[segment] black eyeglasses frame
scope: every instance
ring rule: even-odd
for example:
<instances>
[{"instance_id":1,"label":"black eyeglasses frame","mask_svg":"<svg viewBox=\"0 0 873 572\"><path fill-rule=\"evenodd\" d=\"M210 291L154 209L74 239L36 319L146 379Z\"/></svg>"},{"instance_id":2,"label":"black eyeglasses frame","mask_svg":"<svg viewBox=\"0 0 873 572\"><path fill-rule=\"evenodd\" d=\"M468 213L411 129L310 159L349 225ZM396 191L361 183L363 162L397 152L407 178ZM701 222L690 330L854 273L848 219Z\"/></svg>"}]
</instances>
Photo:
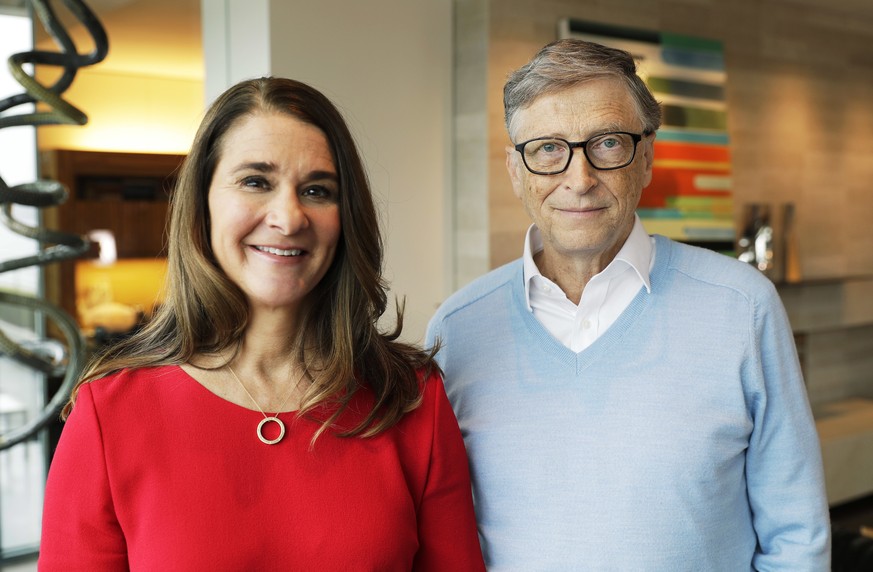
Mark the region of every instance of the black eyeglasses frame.
<instances>
[{"instance_id":1,"label":"black eyeglasses frame","mask_svg":"<svg viewBox=\"0 0 873 572\"><path fill-rule=\"evenodd\" d=\"M641 134L623 131L613 131L599 134L584 141L578 142L571 142L559 137L540 137L528 140L518 144L514 145L514 149L519 152L526 168L529 172L539 175L556 175L565 172L569 167L573 157L573 148L581 148L585 157L588 162L594 169L602 171L609 171L624 168L631 164L635 158L637 146L640 141L651 133L650 131L645 131ZM591 160L587 152L587 146L590 141L604 136L614 134L621 134L630 136L634 143L633 152L629 160L624 164L617 166L604 168L596 166ZM526 145L533 141L551 140L562 141L567 145L570 152L565 166L560 171L538 171L531 168L528 164L523 150Z\"/></svg>"}]
</instances>

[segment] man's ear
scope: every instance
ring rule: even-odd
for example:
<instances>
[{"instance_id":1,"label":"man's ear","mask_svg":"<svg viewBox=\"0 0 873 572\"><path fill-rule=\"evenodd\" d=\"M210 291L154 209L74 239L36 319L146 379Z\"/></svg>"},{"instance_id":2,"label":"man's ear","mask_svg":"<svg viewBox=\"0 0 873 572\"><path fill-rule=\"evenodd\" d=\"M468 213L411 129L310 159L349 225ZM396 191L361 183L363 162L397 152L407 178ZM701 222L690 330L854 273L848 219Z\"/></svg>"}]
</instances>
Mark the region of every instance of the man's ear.
<instances>
[{"instance_id":1,"label":"man's ear","mask_svg":"<svg viewBox=\"0 0 873 572\"><path fill-rule=\"evenodd\" d=\"M643 153L644 163L644 167L643 188L647 187L651 182L654 157L654 143L656 136L656 131L642 138L641 145Z\"/></svg>"},{"instance_id":2,"label":"man's ear","mask_svg":"<svg viewBox=\"0 0 873 572\"><path fill-rule=\"evenodd\" d=\"M506 166L512 185L514 194L517 198L521 199L523 195L523 178L520 169L524 169L520 155L512 146L505 146L506 158Z\"/></svg>"}]
</instances>

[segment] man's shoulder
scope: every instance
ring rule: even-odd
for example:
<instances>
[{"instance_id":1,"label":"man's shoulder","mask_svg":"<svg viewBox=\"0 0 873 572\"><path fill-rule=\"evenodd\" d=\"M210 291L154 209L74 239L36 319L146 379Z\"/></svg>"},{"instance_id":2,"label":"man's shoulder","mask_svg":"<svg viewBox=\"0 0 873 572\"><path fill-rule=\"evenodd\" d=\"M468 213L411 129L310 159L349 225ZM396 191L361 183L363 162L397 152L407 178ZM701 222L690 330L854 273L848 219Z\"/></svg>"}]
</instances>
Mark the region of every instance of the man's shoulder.
<instances>
[{"instance_id":1,"label":"man's shoulder","mask_svg":"<svg viewBox=\"0 0 873 572\"><path fill-rule=\"evenodd\" d=\"M718 287L724 287L747 293L772 291L774 287L772 281L756 268L746 263L724 254L707 249L682 243L658 236L656 240L656 268L660 263L666 265L667 270L678 272L691 279Z\"/></svg>"},{"instance_id":2,"label":"man's shoulder","mask_svg":"<svg viewBox=\"0 0 873 572\"><path fill-rule=\"evenodd\" d=\"M454 293L443 302L433 318L434 322L444 319L460 310L473 307L478 303L486 299L494 293L498 291L511 286L513 280L521 281L523 276L522 267L522 259L519 258L493 270L477 278Z\"/></svg>"}]
</instances>

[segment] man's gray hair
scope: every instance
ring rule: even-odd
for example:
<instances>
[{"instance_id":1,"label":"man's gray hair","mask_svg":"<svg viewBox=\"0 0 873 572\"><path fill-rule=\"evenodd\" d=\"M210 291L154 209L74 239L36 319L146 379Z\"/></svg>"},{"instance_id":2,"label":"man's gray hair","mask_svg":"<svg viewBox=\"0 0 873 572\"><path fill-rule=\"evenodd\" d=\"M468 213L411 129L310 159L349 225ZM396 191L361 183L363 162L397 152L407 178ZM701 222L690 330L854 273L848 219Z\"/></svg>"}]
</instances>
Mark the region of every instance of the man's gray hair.
<instances>
[{"instance_id":1,"label":"man's gray hair","mask_svg":"<svg viewBox=\"0 0 873 572\"><path fill-rule=\"evenodd\" d=\"M514 136L513 123L518 111L527 107L542 95L571 87L596 78L614 77L624 82L633 100L645 133L655 132L661 124L661 112L659 104L637 72L633 57L625 51L578 39L563 39L548 44L527 64L511 74L504 87L505 122L510 138Z\"/></svg>"}]
</instances>

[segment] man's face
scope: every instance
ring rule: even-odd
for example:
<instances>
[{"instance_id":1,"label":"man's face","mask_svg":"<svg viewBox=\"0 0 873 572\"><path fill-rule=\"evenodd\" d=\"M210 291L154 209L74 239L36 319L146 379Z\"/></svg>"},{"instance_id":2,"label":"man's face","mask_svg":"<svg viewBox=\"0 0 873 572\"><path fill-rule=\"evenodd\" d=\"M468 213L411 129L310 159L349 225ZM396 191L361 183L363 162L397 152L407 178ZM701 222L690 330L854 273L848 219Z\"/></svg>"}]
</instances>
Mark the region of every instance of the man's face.
<instances>
[{"instance_id":1,"label":"man's face","mask_svg":"<svg viewBox=\"0 0 873 572\"><path fill-rule=\"evenodd\" d=\"M638 143L633 162L624 168L608 171L597 170L587 161L581 148L574 149L572 159L566 171L555 175L535 175L526 169L520 153L510 146L506 148L506 163L515 193L542 234L544 246L543 255L550 265L579 262L595 262L602 269L615 257L632 229L635 212L642 190L651 181L654 133ZM514 131L513 142L518 143L541 137L557 137L572 142L584 141L602 133L616 131L642 133L642 125L627 89L616 79L603 77L565 90L540 96L530 106L519 111L512 125Z\"/></svg>"}]
</instances>

